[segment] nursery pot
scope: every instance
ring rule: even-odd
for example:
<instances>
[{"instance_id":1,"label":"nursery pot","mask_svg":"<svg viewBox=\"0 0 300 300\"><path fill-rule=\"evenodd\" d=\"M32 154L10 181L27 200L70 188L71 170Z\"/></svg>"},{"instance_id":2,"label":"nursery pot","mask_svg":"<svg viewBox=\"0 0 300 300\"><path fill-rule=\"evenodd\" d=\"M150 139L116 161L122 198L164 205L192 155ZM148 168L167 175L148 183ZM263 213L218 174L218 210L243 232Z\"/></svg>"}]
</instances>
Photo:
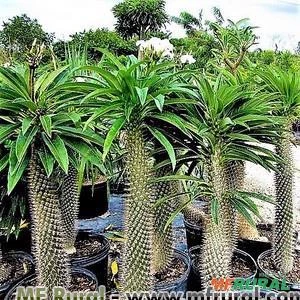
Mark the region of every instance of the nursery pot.
<instances>
[{"instance_id":1,"label":"nursery pot","mask_svg":"<svg viewBox=\"0 0 300 300\"><path fill-rule=\"evenodd\" d=\"M239 249L248 253L256 260L261 253L267 250L271 249L271 241L261 241L246 239L239 239L238 242L238 249ZM257 224L257 228L271 233L273 225L271 224Z\"/></svg>"},{"instance_id":2,"label":"nursery pot","mask_svg":"<svg viewBox=\"0 0 300 300\"><path fill-rule=\"evenodd\" d=\"M89 270L95 274L98 281L99 285L103 285L107 286L107 281L108 259L108 255L110 247L108 239L102 235L96 235L88 232L80 231L77 236L77 240L85 240L91 238L95 239L102 243L102 247L98 253L88 255L79 257L75 256L71 257L71 265L75 267L81 267L85 268Z\"/></svg>"},{"instance_id":3,"label":"nursery pot","mask_svg":"<svg viewBox=\"0 0 300 300\"><path fill-rule=\"evenodd\" d=\"M269 279L268 287L270 285L273 279L275 279L279 280L280 285L281 285L283 281L278 278L274 275L273 274L269 274L267 270L262 266L262 262L268 257L272 256L272 250L268 250L264 252L258 257L257 262L259 270L259 273L260 277L264 277L268 279ZM286 285L291 291L300 291L300 284L287 281L286 282L285 281ZM296 252L299 256L300 254L300 253L297 249Z\"/></svg>"},{"instance_id":4,"label":"nursery pot","mask_svg":"<svg viewBox=\"0 0 300 300\"><path fill-rule=\"evenodd\" d=\"M20 281L11 288L8 292L4 299L5 300L15 300L14 294L19 286L25 286L23 287L30 286L35 286L36 284L36 276L37 275L33 274L29 276ZM86 269L77 267L72 267L71 272L72 276L80 275L84 275L85 276L95 283L96 287L95 291L96 290L97 290L99 285L96 277L92 272Z\"/></svg>"},{"instance_id":5,"label":"nursery pot","mask_svg":"<svg viewBox=\"0 0 300 300\"><path fill-rule=\"evenodd\" d=\"M79 219L89 219L93 218L98 217L104 214L108 211L108 184L106 180L98 182L93 185L88 183L82 185L80 196L80 200Z\"/></svg>"},{"instance_id":6,"label":"nursery pot","mask_svg":"<svg viewBox=\"0 0 300 300\"><path fill-rule=\"evenodd\" d=\"M182 251L175 249L174 252L174 257L177 258L182 261L185 265L185 272L177 279L167 283L163 282L159 283L155 285L154 290L160 292L181 292L185 293L187 291L187 287L188 279L190 273L191 267L191 263L190 259L188 255Z\"/></svg>"},{"instance_id":7,"label":"nursery pot","mask_svg":"<svg viewBox=\"0 0 300 300\"><path fill-rule=\"evenodd\" d=\"M186 230L186 236L188 249L192 248L192 247L201 245L203 240L203 227L200 225L191 223L191 222L185 219L184 218L184 223Z\"/></svg>"},{"instance_id":8,"label":"nursery pot","mask_svg":"<svg viewBox=\"0 0 300 300\"><path fill-rule=\"evenodd\" d=\"M34 271L34 265L32 256L24 252L20 251L10 251L12 252L4 253L4 256L3 254L4 259L9 257L17 259L22 259L22 260L27 262L30 266L26 274L22 275L18 278L9 281L1 285L0 286L0 299L4 299L5 294L15 285L32 274Z\"/></svg>"},{"instance_id":9,"label":"nursery pot","mask_svg":"<svg viewBox=\"0 0 300 300\"><path fill-rule=\"evenodd\" d=\"M24 251L30 253L31 253L32 246L31 241L31 232L29 228L27 227L28 228L21 229L18 235L18 236L11 235L7 240L7 236L0 236L0 243L4 252L13 251Z\"/></svg>"},{"instance_id":10,"label":"nursery pot","mask_svg":"<svg viewBox=\"0 0 300 300\"><path fill-rule=\"evenodd\" d=\"M201 276L197 270L194 258L195 254L199 255L200 251L200 246L193 246L189 251L189 255L191 259L191 272L189 280L189 290L192 291L199 291L203 290ZM247 279L253 280L255 277L257 273L257 266L255 260L247 253L241 250L237 249L234 250L234 255L239 257L253 266L254 272L249 276L244 277L241 278ZM236 277L236 278L240 278L242 277Z\"/></svg>"}]
</instances>

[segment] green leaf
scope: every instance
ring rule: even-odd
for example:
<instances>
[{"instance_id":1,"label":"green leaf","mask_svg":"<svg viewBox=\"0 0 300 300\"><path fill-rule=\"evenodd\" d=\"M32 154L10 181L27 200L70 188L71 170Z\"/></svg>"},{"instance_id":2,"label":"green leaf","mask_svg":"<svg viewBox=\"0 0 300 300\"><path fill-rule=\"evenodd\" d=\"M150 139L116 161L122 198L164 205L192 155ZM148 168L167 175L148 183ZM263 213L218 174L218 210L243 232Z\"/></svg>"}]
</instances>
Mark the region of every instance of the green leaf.
<instances>
[{"instance_id":1,"label":"green leaf","mask_svg":"<svg viewBox=\"0 0 300 300\"><path fill-rule=\"evenodd\" d=\"M25 135L30 126L31 125L34 118L30 117L27 117L23 119L22 124L22 131L23 135Z\"/></svg>"},{"instance_id":2,"label":"green leaf","mask_svg":"<svg viewBox=\"0 0 300 300\"><path fill-rule=\"evenodd\" d=\"M153 136L157 139L166 150L169 156L172 166L173 170L175 169L176 165L176 157L174 149L172 145L169 141L161 132L154 128L152 128L148 126L149 131L151 132Z\"/></svg>"},{"instance_id":3,"label":"green leaf","mask_svg":"<svg viewBox=\"0 0 300 300\"><path fill-rule=\"evenodd\" d=\"M183 133L188 134L188 131L185 125L185 120L173 113L167 112L163 112L165 113L157 114L153 115L152 117L166 122L176 127L183 132Z\"/></svg>"},{"instance_id":4,"label":"green leaf","mask_svg":"<svg viewBox=\"0 0 300 300\"><path fill-rule=\"evenodd\" d=\"M165 100L165 96L160 94L161 95L156 96L154 99L156 105L158 109L162 112Z\"/></svg>"},{"instance_id":5,"label":"green leaf","mask_svg":"<svg viewBox=\"0 0 300 300\"><path fill-rule=\"evenodd\" d=\"M0 159L0 172L4 170L5 169L9 162L9 155L8 153Z\"/></svg>"},{"instance_id":6,"label":"green leaf","mask_svg":"<svg viewBox=\"0 0 300 300\"><path fill-rule=\"evenodd\" d=\"M0 125L0 143L2 143L11 135L15 132L15 128L16 129L20 126L15 124L10 124L8 125Z\"/></svg>"},{"instance_id":7,"label":"green leaf","mask_svg":"<svg viewBox=\"0 0 300 300\"><path fill-rule=\"evenodd\" d=\"M142 88L142 89L138 87L135 87L136 90L141 104L144 105L146 101L148 93L148 87Z\"/></svg>"},{"instance_id":8,"label":"green leaf","mask_svg":"<svg viewBox=\"0 0 300 300\"><path fill-rule=\"evenodd\" d=\"M68 153L63 140L58 136L57 135L53 141L52 142L49 138L49 137L42 133L42 137L45 143L53 156L65 173L68 173L68 169L69 163Z\"/></svg>"},{"instance_id":9,"label":"green leaf","mask_svg":"<svg viewBox=\"0 0 300 300\"><path fill-rule=\"evenodd\" d=\"M16 152L16 156L18 160L19 161L23 160L23 159L27 152L29 147L31 144L35 136L38 131L38 127L36 126L34 126L34 127L24 135L23 135L21 131L16 141L16 147L15 145Z\"/></svg>"},{"instance_id":10,"label":"green leaf","mask_svg":"<svg viewBox=\"0 0 300 300\"><path fill-rule=\"evenodd\" d=\"M51 138L52 125L52 121L50 116L46 115L42 116L41 115L40 119L42 126L47 135Z\"/></svg>"},{"instance_id":11,"label":"green leaf","mask_svg":"<svg viewBox=\"0 0 300 300\"><path fill-rule=\"evenodd\" d=\"M104 142L103 151L103 160L104 162L105 158L107 155L114 140L125 123L126 122L126 118L124 117L122 117L116 120L115 121L109 131Z\"/></svg>"},{"instance_id":12,"label":"green leaf","mask_svg":"<svg viewBox=\"0 0 300 300\"><path fill-rule=\"evenodd\" d=\"M8 182L8 187L7 185L9 195L21 178L28 164L29 160L29 156L27 156L23 157L23 160L19 161L17 159L16 154L15 143L13 143L10 150L9 157L9 161Z\"/></svg>"},{"instance_id":13,"label":"green leaf","mask_svg":"<svg viewBox=\"0 0 300 300\"><path fill-rule=\"evenodd\" d=\"M48 177L52 174L54 166L54 163L55 161L52 155L49 154L48 151L43 151L45 152L39 151L38 154L44 168Z\"/></svg>"}]
</instances>

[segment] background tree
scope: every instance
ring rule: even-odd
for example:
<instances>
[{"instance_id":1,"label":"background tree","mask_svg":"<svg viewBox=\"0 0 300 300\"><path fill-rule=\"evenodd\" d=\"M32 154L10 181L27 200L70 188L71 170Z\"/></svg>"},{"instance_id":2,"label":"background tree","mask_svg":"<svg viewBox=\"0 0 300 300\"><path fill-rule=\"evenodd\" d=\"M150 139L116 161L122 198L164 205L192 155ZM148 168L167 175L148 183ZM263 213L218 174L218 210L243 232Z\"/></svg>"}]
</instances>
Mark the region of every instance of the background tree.
<instances>
[{"instance_id":1,"label":"background tree","mask_svg":"<svg viewBox=\"0 0 300 300\"><path fill-rule=\"evenodd\" d=\"M40 24L39 24L37 19L32 19L25 14L21 14L23 15L11 17L7 22L3 22L3 28L0 34L0 43L4 49L8 52L11 58L13 57L15 58L18 56L24 57L24 53L30 49L32 44L35 39L40 43L51 44L54 38L54 34L45 32Z\"/></svg>"},{"instance_id":2,"label":"background tree","mask_svg":"<svg viewBox=\"0 0 300 300\"><path fill-rule=\"evenodd\" d=\"M131 38L136 36L140 39L144 39L147 33L152 32L157 32L167 23L169 19L167 14L165 10L165 0L146 0L142 1L138 0L126 0L114 6L112 10L114 15L117 19L116 29L125 39Z\"/></svg>"},{"instance_id":3,"label":"background tree","mask_svg":"<svg viewBox=\"0 0 300 300\"><path fill-rule=\"evenodd\" d=\"M179 17L178 17L175 16L171 17L171 22L172 21L180 25L182 25L188 35L195 33L195 31L202 30L204 29L203 22L203 10L201 10L198 15L198 17L196 17L188 12L184 11L180 13Z\"/></svg>"}]
</instances>

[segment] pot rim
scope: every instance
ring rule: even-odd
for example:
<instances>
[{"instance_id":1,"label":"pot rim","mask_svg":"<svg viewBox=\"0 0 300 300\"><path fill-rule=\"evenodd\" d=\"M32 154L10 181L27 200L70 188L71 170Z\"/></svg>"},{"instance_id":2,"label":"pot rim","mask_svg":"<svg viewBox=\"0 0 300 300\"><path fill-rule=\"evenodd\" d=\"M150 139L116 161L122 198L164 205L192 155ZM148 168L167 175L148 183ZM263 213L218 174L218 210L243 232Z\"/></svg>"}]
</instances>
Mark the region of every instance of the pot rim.
<instances>
[{"instance_id":1,"label":"pot rim","mask_svg":"<svg viewBox=\"0 0 300 300\"><path fill-rule=\"evenodd\" d=\"M276 279L281 281L283 280L279 278L274 275L270 274L269 275L263 267L262 268L261 261L265 259L266 256L268 256L272 255L272 249L269 249L260 254L257 260L257 264L260 271L264 273L266 277L268 277L271 279ZM295 283L287 281L286 280L286 284L291 285L289 286L295 287L299 289L300 287L300 281L299 283ZM296 249L295 250L299 256L300 255L300 251Z\"/></svg>"},{"instance_id":2,"label":"pot rim","mask_svg":"<svg viewBox=\"0 0 300 300\"><path fill-rule=\"evenodd\" d=\"M175 288L177 285L187 280L190 273L191 267L191 260L188 254L185 252L178 249L174 249L174 258L178 258L182 260L185 264L186 265L186 269L184 273L178 278L171 282L166 283L162 282L155 284L155 290L163 290Z\"/></svg>"},{"instance_id":3,"label":"pot rim","mask_svg":"<svg viewBox=\"0 0 300 300\"><path fill-rule=\"evenodd\" d=\"M72 267L71 270L71 274L82 274L86 275L95 281L96 287L96 291L99 286L99 284L97 278L95 274L89 270L81 267ZM13 285L6 295L4 299L5 300L9 300L11 295L17 288L19 286L25 282L28 281L35 279L37 277L36 274L31 274L24 278L20 281L17 283Z\"/></svg>"},{"instance_id":4,"label":"pot rim","mask_svg":"<svg viewBox=\"0 0 300 300\"><path fill-rule=\"evenodd\" d=\"M255 260L254 259L250 254L244 251L237 248L234 248L233 253L237 254L235 253L241 254L249 259L250 259L251 263L253 264L255 268L255 272L253 272L253 274L247 277L234 277L237 278L255 278L258 272L258 267ZM191 265L193 265L193 259L191 257L191 252L197 249L197 250L201 248L200 244L195 246L191 247L188 252L191 260Z\"/></svg>"},{"instance_id":5,"label":"pot rim","mask_svg":"<svg viewBox=\"0 0 300 300\"><path fill-rule=\"evenodd\" d=\"M78 234L87 234L88 236L100 238L104 245L98 253L89 255L82 256L78 257L70 258L71 263L75 268L75 266L82 267L80 266L85 267L84 261L88 261L86 262L87 264L85 265L88 265L89 261L100 260L104 259L108 254L110 249L110 245L109 241L103 234L99 234L99 235L92 232L88 232L83 230L80 230Z\"/></svg>"},{"instance_id":6,"label":"pot rim","mask_svg":"<svg viewBox=\"0 0 300 300\"><path fill-rule=\"evenodd\" d=\"M28 253L23 251L10 251L6 253L3 253L3 257L12 256L22 257L29 261L32 265L29 271L25 274L21 276L17 279L10 282L7 282L1 285L0 286L0 292L3 292L17 284L27 277L31 276L34 270L34 260L32 256Z\"/></svg>"}]
</instances>

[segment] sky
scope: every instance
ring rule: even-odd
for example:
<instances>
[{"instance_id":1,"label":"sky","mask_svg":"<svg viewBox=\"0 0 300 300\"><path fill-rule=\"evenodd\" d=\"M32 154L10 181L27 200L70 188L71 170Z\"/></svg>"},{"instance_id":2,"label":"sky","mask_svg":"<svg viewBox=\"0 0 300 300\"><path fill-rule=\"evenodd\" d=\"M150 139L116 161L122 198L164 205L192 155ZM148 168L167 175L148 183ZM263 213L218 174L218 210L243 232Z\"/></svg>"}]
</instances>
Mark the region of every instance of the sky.
<instances>
[{"instance_id":1,"label":"sky","mask_svg":"<svg viewBox=\"0 0 300 300\"><path fill-rule=\"evenodd\" d=\"M187 11L197 16L199 12L203 8L204 19L212 19L212 7L216 6L220 8L225 19L229 19L236 21L245 17L250 18L251 25L259 26L256 32L260 36L259 43L259 47L266 49L274 49L275 43L279 46L279 49L287 49L291 50L295 49L300 38L300 0L166 0L166 9L168 14L178 16L181 11ZM35 0L0 0L0 25L4 21L13 16L24 13L33 18L37 18L40 23L47 32L54 32L57 38L63 39L67 39L69 35L79 31L104 27L112 29L115 23L111 8L121 0L51 0L47 1ZM184 36L184 31L178 24L169 24L166 29L171 31L173 37L180 37Z\"/></svg>"}]
</instances>

